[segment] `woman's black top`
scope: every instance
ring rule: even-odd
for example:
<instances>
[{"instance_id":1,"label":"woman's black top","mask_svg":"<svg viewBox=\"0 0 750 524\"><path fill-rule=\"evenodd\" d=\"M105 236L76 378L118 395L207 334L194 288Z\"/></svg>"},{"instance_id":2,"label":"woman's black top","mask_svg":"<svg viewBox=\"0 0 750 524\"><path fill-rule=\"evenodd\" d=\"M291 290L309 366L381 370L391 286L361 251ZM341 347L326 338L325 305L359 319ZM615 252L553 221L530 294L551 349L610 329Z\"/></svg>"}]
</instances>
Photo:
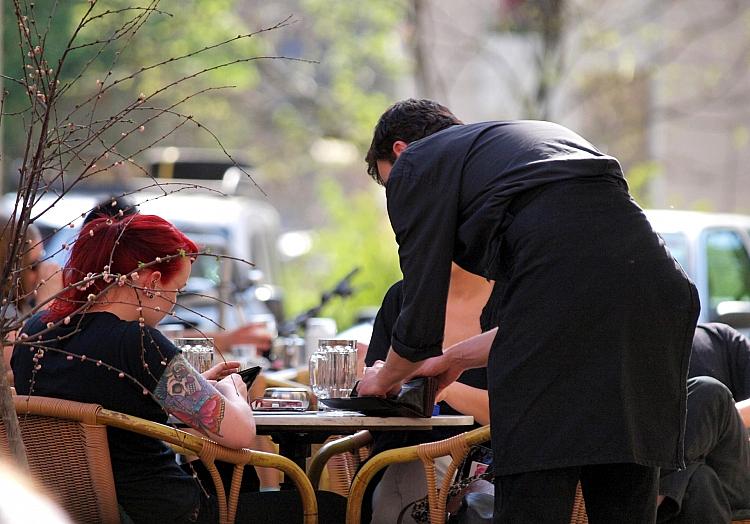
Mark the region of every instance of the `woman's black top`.
<instances>
[{"instance_id":1,"label":"woman's black top","mask_svg":"<svg viewBox=\"0 0 750 524\"><path fill-rule=\"evenodd\" d=\"M151 395L166 365L178 351L158 330L148 327L140 328L138 322L126 322L107 312L93 312L72 318L70 323L44 334L38 345L16 345L11 361L17 393L52 397L87 403L97 403L106 408L161 423L167 422L167 415ZM192 477L180 468L171 449L161 441L108 426L107 433L118 501L130 518L136 522L185 522L199 506L200 488ZM28 341L34 342L36 334L47 328L42 311L31 318L22 331L30 336ZM41 349L43 356L37 357L38 364L32 361ZM117 369L112 370L98 363L101 361ZM128 376L120 379L119 372Z\"/></svg>"},{"instance_id":2,"label":"woman's black top","mask_svg":"<svg viewBox=\"0 0 750 524\"><path fill-rule=\"evenodd\" d=\"M409 145L395 163L386 186L389 216L396 236L404 279L401 309L392 332L391 346L399 355L415 362L441 353L451 261L469 271L498 282L492 298L492 326L500 326L487 365L496 474L505 474L599 463L632 463L668 467L681 466L687 374L691 341L699 306L695 288L653 231L641 209L631 200L619 163L567 128L547 122L513 121L454 126Z\"/></svg>"}]
</instances>

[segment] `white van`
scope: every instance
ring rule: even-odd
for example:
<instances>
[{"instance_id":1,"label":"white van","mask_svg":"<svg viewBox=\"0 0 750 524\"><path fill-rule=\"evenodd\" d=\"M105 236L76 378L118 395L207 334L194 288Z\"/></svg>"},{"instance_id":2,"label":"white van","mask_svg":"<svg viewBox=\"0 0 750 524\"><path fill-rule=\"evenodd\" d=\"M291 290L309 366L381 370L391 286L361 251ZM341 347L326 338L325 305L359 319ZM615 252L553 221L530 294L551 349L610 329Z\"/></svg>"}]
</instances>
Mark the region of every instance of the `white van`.
<instances>
[{"instance_id":1,"label":"white van","mask_svg":"<svg viewBox=\"0 0 750 524\"><path fill-rule=\"evenodd\" d=\"M276 283L278 268L276 243L280 229L279 214L269 203L243 196L230 196L174 193L161 198L157 193L142 191L130 197L141 213L158 215L170 221L204 249L209 249L212 253L228 255L240 260L218 259L214 257L200 257L194 266L186 291L178 300L194 312L179 307L175 312L187 323L205 330L214 330L210 323L200 315L205 315L228 329L256 319L268 320L269 315L273 314L277 322L281 320L281 295ZM82 216L102 201L108 199L110 195L70 192L57 202L53 196L47 195L41 198L34 208L35 214L45 210L36 222L46 240L45 249L60 265L64 264L67 253L60 249L63 243L70 243L77 233L83 220ZM7 213L12 212L16 194L5 194L0 201L0 208ZM202 295L218 298L235 306L230 307ZM63 227L72 222L73 228Z\"/></svg>"},{"instance_id":2,"label":"white van","mask_svg":"<svg viewBox=\"0 0 750 524\"><path fill-rule=\"evenodd\" d=\"M750 333L750 216L673 210L647 210L646 214L655 231L661 235L672 253L696 284L701 299L701 310L699 322L722 322L732 325L746 334Z\"/></svg>"}]
</instances>

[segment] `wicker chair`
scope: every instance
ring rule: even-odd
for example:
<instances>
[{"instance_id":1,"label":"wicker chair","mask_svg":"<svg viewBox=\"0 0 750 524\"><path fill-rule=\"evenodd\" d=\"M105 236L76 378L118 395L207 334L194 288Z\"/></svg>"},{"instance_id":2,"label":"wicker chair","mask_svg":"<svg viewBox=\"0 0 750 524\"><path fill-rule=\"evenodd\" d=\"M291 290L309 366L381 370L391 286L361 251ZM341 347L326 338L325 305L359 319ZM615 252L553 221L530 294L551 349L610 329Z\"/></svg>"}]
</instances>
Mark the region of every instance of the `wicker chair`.
<instances>
[{"instance_id":1,"label":"wicker chair","mask_svg":"<svg viewBox=\"0 0 750 524\"><path fill-rule=\"evenodd\" d=\"M347 524L358 524L361 519L361 509L362 501L367 485L378 471L391 464L421 460L424 466L427 480L431 524L444 524L446 520L447 489L456 470L468 453L471 446L488 441L490 437L490 426L489 425L440 441L386 451L377 455L364 464L351 483L347 508ZM309 475L314 486L317 484L323 466L331 455L354 449L368 442L369 435L357 434L329 444L321 450L311 465ZM579 484L577 491L571 520L571 524L584 524L588 522L585 507ZM438 487L434 459L450 455L452 459L441 486Z\"/></svg>"},{"instance_id":2,"label":"wicker chair","mask_svg":"<svg viewBox=\"0 0 750 524\"><path fill-rule=\"evenodd\" d=\"M333 436L328 439L311 461L308 467L308 476L314 489L318 489L324 468L327 469L329 481L329 490L343 496L348 497L353 479L359 468L365 461L369 455L369 445L373 440L369 430L364 430L348 436Z\"/></svg>"},{"instance_id":3,"label":"wicker chair","mask_svg":"<svg viewBox=\"0 0 750 524\"><path fill-rule=\"evenodd\" d=\"M421 460L424 466L428 487L427 492L430 509L430 523L435 524L444 524L446 517L447 492L452 478L458 467L466 456L471 446L485 442L491 437L489 425L440 441L385 451L373 457L361 468L352 481L347 507L347 524L358 524L361 519L361 509L362 501L367 485L378 471L391 464ZM450 455L452 459L441 486L437 487L437 479L434 458Z\"/></svg>"},{"instance_id":4,"label":"wicker chair","mask_svg":"<svg viewBox=\"0 0 750 524\"><path fill-rule=\"evenodd\" d=\"M46 492L64 508L75 522L94 522L115 523L120 522L105 428L110 426L134 432L164 441L179 451L199 456L211 475L216 488L220 523L233 523L235 518L243 469L246 465L275 468L282 471L293 480L301 496L305 524L317 523L317 501L313 490L303 471L291 461L281 456L245 449L230 449L204 438L161 424L105 409L100 406L44 397L18 396L14 398L32 475L42 485ZM215 465L216 460L235 464L231 485L228 494ZM9 454L5 428L0 422L0 456Z\"/></svg>"}]
</instances>

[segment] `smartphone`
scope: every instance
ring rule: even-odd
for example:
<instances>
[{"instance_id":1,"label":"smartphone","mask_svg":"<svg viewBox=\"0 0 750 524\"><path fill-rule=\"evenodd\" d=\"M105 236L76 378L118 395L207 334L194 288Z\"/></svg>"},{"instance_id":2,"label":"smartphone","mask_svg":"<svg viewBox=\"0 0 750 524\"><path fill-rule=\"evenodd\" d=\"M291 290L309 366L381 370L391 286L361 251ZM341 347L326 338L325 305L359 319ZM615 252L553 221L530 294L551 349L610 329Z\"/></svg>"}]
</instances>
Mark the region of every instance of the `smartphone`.
<instances>
[{"instance_id":1,"label":"smartphone","mask_svg":"<svg viewBox=\"0 0 750 524\"><path fill-rule=\"evenodd\" d=\"M246 386L249 388L258 376L262 370L261 366L255 366L238 372Z\"/></svg>"}]
</instances>

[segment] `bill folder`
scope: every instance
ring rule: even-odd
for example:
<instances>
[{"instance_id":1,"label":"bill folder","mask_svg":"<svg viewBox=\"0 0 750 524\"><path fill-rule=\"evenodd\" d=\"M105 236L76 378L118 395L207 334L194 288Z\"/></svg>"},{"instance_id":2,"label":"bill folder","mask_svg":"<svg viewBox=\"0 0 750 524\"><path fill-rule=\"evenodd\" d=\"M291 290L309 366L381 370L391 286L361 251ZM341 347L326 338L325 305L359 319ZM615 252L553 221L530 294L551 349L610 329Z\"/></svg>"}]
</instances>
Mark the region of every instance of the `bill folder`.
<instances>
[{"instance_id":1,"label":"bill folder","mask_svg":"<svg viewBox=\"0 0 750 524\"><path fill-rule=\"evenodd\" d=\"M406 382L395 397L384 398L369 396L358 397L357 393L356 384L349 398L339 398L321 399L318 400L330 408L357 411L369 416L390 417L413 417L428 418L432 416L437 390L437 381L432 377L419 377Z\"/></svg>"}]
</instances>

